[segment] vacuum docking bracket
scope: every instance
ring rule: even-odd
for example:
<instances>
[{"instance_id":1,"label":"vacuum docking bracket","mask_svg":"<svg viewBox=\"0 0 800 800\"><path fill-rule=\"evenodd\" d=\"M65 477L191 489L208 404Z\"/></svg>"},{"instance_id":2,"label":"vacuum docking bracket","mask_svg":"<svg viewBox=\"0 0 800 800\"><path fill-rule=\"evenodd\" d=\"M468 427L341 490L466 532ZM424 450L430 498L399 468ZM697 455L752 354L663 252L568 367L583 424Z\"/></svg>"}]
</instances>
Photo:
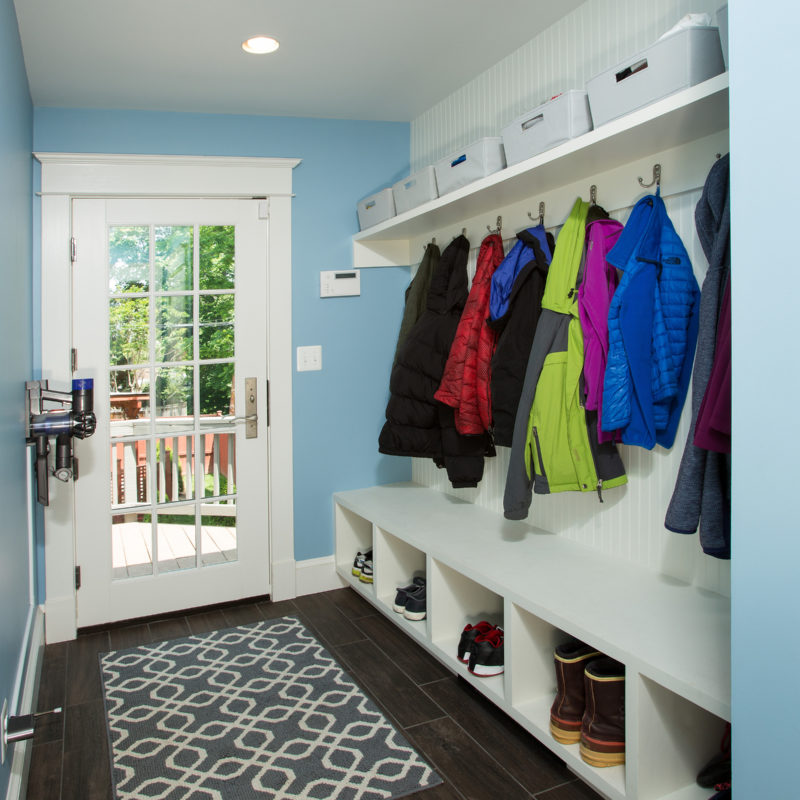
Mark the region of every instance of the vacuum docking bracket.
<instances>
[{"instance_id":1,"label":"vacuum docking bracket","mask_svg":"<svg viewBox=\"0 0 800 800\"><path fill-rule=\"evenodd\" d=\"M28 381L25 385L25 397L26 443L36 447L36 467L37 501L46 507L49 503L49 492L48 479L51 474L62 482L77 480L77 461L73 453L73 438L85 439L92 435L96 428L96 419L93 409L93 379L72 379L72 392L62 392L49 389L47 381ZM50 437L56 439L55 466L49 467ZM45 402L59 404L54 408L45 408Z\"/></svg>"}]
</instances>

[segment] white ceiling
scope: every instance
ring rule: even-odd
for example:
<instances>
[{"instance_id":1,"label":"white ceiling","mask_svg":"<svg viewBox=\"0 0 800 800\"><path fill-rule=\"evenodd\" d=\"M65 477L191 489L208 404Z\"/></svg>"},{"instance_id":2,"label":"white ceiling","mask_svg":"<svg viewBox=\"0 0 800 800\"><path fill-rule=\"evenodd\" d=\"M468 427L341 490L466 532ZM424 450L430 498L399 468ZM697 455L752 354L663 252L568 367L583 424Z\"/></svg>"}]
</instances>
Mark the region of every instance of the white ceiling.
<instances>
[{"instance_id":1,"label":"white ceiling","mask_svg":"<svg viewBox=\"0 0 800 800\"><path fill-rule=\"evenodd\" d=\"M24 55L33 102L37 106L138 109L410 121L527 41L585 0L340 0L48 0L15 0ZM274 55L249 56L241 50L241 41L255 34L273 35L282 45Z\"/></svg>"}]
</instances>

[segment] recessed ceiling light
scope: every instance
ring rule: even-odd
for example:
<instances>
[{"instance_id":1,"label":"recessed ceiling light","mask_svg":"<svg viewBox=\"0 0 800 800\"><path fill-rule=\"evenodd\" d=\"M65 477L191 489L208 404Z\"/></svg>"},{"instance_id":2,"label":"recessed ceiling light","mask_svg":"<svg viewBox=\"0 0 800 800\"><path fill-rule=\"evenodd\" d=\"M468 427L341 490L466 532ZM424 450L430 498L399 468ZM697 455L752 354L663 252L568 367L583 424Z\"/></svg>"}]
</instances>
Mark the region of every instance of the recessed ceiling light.
<instances>
[{"instance_id":1,"label":"recessed ceiling light","mask_svg":"<svg viewBox=\"0 0 800 800\"><path fill-rule=\"evenodd\" d=\"M253 54L267 54L276 51L279 47L279 43L275 38L267 36L260 35L249 38L242 43L242 47L245 52Z\"/></svg>"}]
</instances>

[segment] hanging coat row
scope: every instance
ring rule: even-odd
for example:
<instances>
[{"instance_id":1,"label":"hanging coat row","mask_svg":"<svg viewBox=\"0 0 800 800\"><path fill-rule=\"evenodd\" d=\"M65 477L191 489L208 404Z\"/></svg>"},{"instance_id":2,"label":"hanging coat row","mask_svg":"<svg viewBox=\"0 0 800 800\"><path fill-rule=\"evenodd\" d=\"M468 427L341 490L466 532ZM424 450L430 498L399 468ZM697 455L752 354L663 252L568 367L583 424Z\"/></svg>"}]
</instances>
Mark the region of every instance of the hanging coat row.
<instances>
[{"instance_id":1,"label":"hanging coat row","mask_svg":"<svg viewBox=\"0 0 800 800\"><path fill-rule=\"evenodd\" d=\"M494 444L512 447L504 501L507 518L526 518L533 492L598 491L620 485L628 480L614 443L621 441L650 448L657 442L670 446L688 385L696 333L697 287L686 252L666 214L659 192L638 202L625 229L596 205L577 201L555 244L542 224L519 232L513 248L505 258L499 231L486 236L480 248L475 278L467 296L466 261L470 245L462 234L447 247L437 266L438 249L431 243L406 295L406 306L390 384L390 398L378 447L382 453L428 457L446 467L453 486L474 486L481 479L484 455L494 455ZM424 314L418 308L428 280L430 284Z\"/></svg>"}]
</instances>

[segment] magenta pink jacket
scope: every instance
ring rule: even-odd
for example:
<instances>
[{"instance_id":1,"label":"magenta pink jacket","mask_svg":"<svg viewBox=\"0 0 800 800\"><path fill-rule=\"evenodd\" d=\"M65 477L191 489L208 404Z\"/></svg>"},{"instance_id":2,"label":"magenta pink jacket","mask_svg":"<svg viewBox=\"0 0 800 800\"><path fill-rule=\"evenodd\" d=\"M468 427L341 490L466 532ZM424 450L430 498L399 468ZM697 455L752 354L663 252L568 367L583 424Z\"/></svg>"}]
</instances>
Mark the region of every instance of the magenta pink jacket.
<instances>
[{"instance_id":1,"label":"magenta pink jacket","mask_svg":"<svg viewBox=\"0 0 800 800\"><path fill-rule=\"evenodd\" d=\"M585 409L598 411L597 420L599 442L619 441L619 433L603 431L601 427L602 411L602 396L605 370L608 353L608 316L610 303L618 283L617 270L606 261L606 256L617 241L623 228L620 222L610 219L599 219L587 225L586 240L587 249L584 270L584 277L578 292L579 315L584 341L584 371Z\"/></svg>"}]
</instances>

